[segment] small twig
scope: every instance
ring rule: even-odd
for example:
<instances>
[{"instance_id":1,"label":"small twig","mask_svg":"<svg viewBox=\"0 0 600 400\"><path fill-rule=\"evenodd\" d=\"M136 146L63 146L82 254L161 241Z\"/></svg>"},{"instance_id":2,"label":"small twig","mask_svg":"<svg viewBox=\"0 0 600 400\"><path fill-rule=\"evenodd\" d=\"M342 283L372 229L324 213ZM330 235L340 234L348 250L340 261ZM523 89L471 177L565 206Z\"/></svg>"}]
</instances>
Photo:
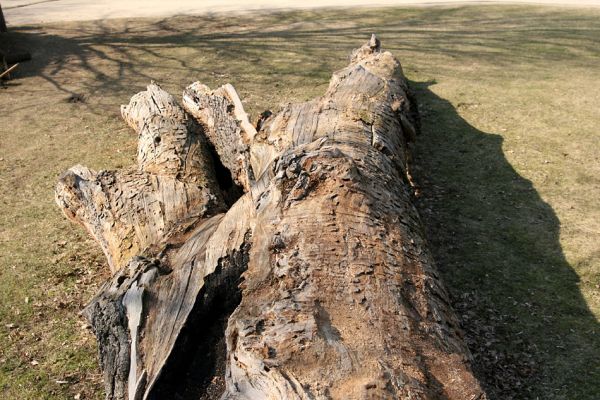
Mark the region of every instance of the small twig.
<instances>
[{"instance_id":1,"label":"small twig","mask_svg":"<svg viewBox=\"0 0 600 400\"><path fill-rule=\"evenodd\" d=\"M19 64L17 64L19 63L15 64L0 74L0 78L2 78L16 68Z\"/></svg>"}]
</instances>

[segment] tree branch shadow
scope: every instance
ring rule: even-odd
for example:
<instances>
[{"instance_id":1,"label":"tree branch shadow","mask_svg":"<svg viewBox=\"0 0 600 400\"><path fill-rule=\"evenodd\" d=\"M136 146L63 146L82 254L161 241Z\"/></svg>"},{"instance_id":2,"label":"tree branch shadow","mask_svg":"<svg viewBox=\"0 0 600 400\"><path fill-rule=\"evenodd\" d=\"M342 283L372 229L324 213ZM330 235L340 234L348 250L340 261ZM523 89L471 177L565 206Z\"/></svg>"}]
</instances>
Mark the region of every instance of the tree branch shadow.
<instances>
[{"instance_id":1,"label":"tree branch shadow","mask_svg":"<svg viewBox=\"0 0 600 400\"><path fill-rule=\"evenodd\" d=\"M277 77L328 79L332 52L344 56L358 43L375 31L386 40L386 48L396 53L418 52L455 58L474 58L483 63L509 66L521 63L535 63L546 64L557 61L580 59L585 63L600 56L600 49L590 32L584 28L578 30L575 17L567 13L547 12L533 16L517 8L507 13L497 13L494 8L437 7L424 9L388 9L384 14L375 9L342 10L338 9L271 13L252 13L240 15L214 14L199 16L179 16L157 20L146 19L75 22L34 27L30 26L16 27L0 38L0 50L10 42L16 42L33 52L33 61L19 67L18 77L40 76L59 91L69 96L83 93L87 96L117 93L130 94L133 82L176 81L172 74L178 73L185 77L200 77L223 70L223 63L208 65L200 61L207 55L214 55L222 60L251 63L253 68L249 71L234 66L241 78L264 78L266 71ZM275 61L287 53L291 59L305 60L305 64L284 66ZM468 24L464 23L472 13L474 19Z\"/></svg>"}]
</instances>

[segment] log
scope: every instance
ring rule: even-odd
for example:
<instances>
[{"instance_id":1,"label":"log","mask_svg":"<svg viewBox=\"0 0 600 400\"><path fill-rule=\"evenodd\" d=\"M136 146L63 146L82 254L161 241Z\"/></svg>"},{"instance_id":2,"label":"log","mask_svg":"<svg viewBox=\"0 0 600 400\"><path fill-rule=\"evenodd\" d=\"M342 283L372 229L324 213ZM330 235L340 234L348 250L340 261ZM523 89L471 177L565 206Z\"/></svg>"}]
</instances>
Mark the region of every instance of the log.
<instances>
[{"instance_id":1,"label":"log","mask_svg":"<svg viewBox=\"0 0 600 400\"><path fill-rule=\"evenodd\" d=\"M471 357L425 241L419 215L412 204L409 177L409 142L414 141L419 129L418 111L399 62L374 37L352 54L348 67L334 73L325 95L305 103L288 105L276 114L266 113L253 127L234 88L228 84L214 91L197 81L184 90L181 106L154 82L122 108L123 119L139 134L138 165L118 171L94 171L77 165L61 176L56 189L56 200L67 216L85 227L105 252L113 275L84 311L97 337L107 399L220 399L229 400L272 399L481 399L487 398L471 367Z\"/></svg>"}]
</instances>

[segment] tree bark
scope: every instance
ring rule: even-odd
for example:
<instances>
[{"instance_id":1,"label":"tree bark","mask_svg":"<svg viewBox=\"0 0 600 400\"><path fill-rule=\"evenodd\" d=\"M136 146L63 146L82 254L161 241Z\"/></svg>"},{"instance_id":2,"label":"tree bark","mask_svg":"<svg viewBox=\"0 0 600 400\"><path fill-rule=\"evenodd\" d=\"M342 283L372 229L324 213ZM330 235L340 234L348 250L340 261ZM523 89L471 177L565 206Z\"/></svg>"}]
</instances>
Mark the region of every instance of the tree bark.
<instances>
[{"instance_id":1,"label":"tree bark","mask_svg":"<svg viewBox=\"0 0 600 400\"><path fill-rule=\"evenodd\" d=\"M0 4L0 33L7 32L7 26L6 24L4 15Z\"/></svg>"},{"instance_id":2,"label":"tree bark","mask_svg":"<svg viewBox=\"0 0 600 400\"><path fill-rule=\"evenodd\" d=\"M398 61L373 38L352 54L349 66L335 73L324 96L302 104L290 104L277 114L264 113L257 126L252 126L232 85L212 90L196 81L183 92L183 110L169 94L153 84L122 107L123 117L139 135L138 166L123 170L95 172L78 165L61 176L55 195L66 215L84 226L98 242L108 258L113 275L84 311L98 337L100 362L104 372L107 399L217 398L228 399L485 399L485 394L470 368L471 357L425 241L418 213L411 203L408 167L408 144L419 130L418 110Z\"/></svg>"}]
</instances>

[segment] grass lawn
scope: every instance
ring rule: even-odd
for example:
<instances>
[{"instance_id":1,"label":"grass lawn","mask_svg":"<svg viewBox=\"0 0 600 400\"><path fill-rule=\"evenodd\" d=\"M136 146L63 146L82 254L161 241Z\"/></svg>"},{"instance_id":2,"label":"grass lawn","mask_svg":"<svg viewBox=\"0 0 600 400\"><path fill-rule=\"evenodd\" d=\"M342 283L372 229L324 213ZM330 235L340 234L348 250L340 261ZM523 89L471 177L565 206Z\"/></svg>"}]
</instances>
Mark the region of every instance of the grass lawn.
<instances>
[{"instance_id":1,"label":"grass lawn","mask_svg":"<svg viewBox=\"0 0 600 400\"><path fill-rule=\"evenodd\" d=\"M344 67L350 50L361 45L373 31L400 60L419 97L424 129L415 147L413 173L419 187L417 200L438 265L453 297L480 375L493 399L554 399L597 400L600 390L600 10L513 6L463 6L382 9L328 10L234 16L175 17L161 20L116 20L17 27L0 37L0 49L16 45L32 52L33 60L20 66L14 78L0 89L0 399L34 399L103 398L93 336L78 313L109 273L102 254L81 229L67 222L53 202L53 188L59 174L78 162L96 169L110 169L133 163L137 139L120 119L118 108L152 79L177 96L187 84L199 79L212 87L230 82L237 88L253 116L267 108L275 110L284 102L304 101L322 93L333 70Z\"/></svg>"}]
</instances>

